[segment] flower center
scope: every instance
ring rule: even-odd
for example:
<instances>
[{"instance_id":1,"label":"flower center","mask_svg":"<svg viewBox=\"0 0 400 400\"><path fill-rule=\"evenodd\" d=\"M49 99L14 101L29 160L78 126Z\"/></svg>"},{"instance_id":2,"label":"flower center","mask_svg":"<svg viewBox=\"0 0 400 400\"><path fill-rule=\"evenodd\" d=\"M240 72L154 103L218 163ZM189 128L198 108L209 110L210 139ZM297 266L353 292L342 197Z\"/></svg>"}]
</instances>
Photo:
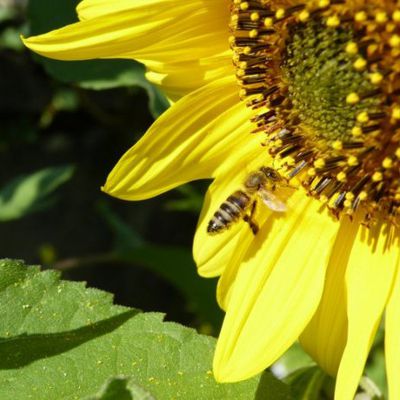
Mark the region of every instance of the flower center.
<instances>
[{"instance_id":1,"label":"flower center","mask_svg":"<svg viewBox=\"0 0 400 400\"><path fill-rule=\"evenodd\" d=\"M241 96L254 111L254 131L266 135L265 143L270 154L279 162L280 168L290 178L298 178L309 195L319 199L337 216L344 214L352 215L359 209L363 211L366 222L379 218L397 223L400 215L400 13L395 1L333 0L319 0L304 2L293 0L254 0L250 1L232 0L231 41L238 80L241 87Z\"/></svg>"},{"instance_id":2,"label":"flower center","mask_svg":"<svg viewBox=\"0 0 400 400\"><path fill-rule=\"evenodd\" d=\"M360 112L379 112L379 99L375 97L368 98L364 101L354 105L347 103L346 98L349 92L356 92L361 89L364 93L371 92L375 89L374 85L370 82L366 71L358 71L353 67L354 57L346 51L346 46L354 40L354 32L350 29L328 29L316 18L306 23L290 27L289 36L283 56L282 77L288 89L288 96L291 100L295 112L306 130L315 137L327 140L350 140L354 121Z\"/></svg>"}]
</instances>

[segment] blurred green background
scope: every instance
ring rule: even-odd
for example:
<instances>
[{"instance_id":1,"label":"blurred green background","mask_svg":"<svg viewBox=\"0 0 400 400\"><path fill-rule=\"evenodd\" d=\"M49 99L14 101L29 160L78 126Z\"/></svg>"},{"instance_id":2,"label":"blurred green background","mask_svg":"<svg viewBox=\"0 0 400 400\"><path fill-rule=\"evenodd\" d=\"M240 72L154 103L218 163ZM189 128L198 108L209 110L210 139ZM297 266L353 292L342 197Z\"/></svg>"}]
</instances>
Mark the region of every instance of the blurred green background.
<instances>
[{"instance_id":1,"label":"blurred green background","mask_svg":"<svg viewBox=\"0 0 400 400\"><path fill-rule=\"evenodd\" d=\"M166 110L168 103L161 93L144 79L144 67L130 60L100 60L85 62L59 62L38 57L23 47L18 35L38 34L74 21L76 1L33 0L28 2L2 0L0 4L0 93L1 130L0 139L0 257L15 258L61 270L65 279L87 281L89 285L115 293L115 302L149 311L161 311L167 314L166 318L192 326L208 333L217 334L222 315L215 302L215 282L197 277L191 254L191 244L207 182L193 183L153 199L141 202L124 202L110 197L99 191L107 175L124 152L140 138L156 117Z\"/></svg>"}]
</instances>

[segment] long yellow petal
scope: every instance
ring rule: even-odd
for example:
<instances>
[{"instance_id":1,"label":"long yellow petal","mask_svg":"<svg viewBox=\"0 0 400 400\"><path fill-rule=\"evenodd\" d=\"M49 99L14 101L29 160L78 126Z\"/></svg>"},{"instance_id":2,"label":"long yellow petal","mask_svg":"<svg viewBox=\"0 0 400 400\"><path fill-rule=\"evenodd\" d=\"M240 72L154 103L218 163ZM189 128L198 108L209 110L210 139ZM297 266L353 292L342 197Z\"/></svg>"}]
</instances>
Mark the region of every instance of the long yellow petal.
<instances>
[{"instance_id":1,"label":"long yellow petal","mask_svg":"<svg viewBox=\"0 0 400 400\"><path fill-rule=\"evenodd\" d=\"M301 344L326 372L333 376L336 376L347 339L347 297L345 281L345 275L348 261L357 232L358 228L357 224L344 219L341 223L334 246L333 246L328 266L324 290L322 298L317 310L312 319L300 337Z\"/></svg>"},{"instance_id":2,"label":"long yellow petal","mask_svg":"<svg viewBox=\"0 0 400 400\"><path fill-rule=\"evenodd\" d=\"M219 169L224 168L225 161L239 149L245 148L250 137L249 130L250 111L239 100L234 77L227 77L206 86L186 96L176 103L159 118L139 142L122 157L110 174L104 187L105 191L113 196L128 200L138 200L152 197L191 180L209 178L213 177Z\"/></svg>"},{"instance_id":3,"label":"long yellow petal","mask_svg":"<svg viewBox=\"0 0 400 400\"><path fill-rule=\"evenodd\" d=\"M367 228L360 226L348 263L346 274L347 295L348 333L347 342L340 365L337 377L335 400L353 400L362 373L369 351L373 341L392 286L398 263L399 250L394 241L393 232L385 233L385 227Z\"/></svg>"},{"instance_id":4,"label":"long yellow petal","mask_svg":"<svg viewBox=\"0 0 400 400\"><path fill-rule=\"evenodd\" d=\"M400 371L400 309L400 273L399 269L400 265L400 256L398 253L397 266L397 270L395 282L392 292L387 305L385 317L385 357L388 381L389 397L390 400L396 399L400 399L400 381L399 377ZM396 245L397 253L399 248L398 238ZM400 237L398 232L396 237Z\"/></svg>"},{"instance_id":5,"label":"long yellow petal","mask_svg":"<svg viewBox=\"0 0 400 400\"><path fill-rule=\"evenodd\" d=\"M24 43L30 48L40 54L53 58L64 60L72 60L96 58L133 58L152 61L182 61L198 59L203 56L209 56L227 50L228 29L227 25L229 8L222 14L216 10L205 7L201 0L189 0L180 3L168 1L162 1L151 7L141 4L120 10L110 15L102 15L96 18L86 20L37 36L25 39Z\"/></svg>"},{"instance_id":6,"label":"long yellow petal","mask_svg":"<svg viewBox=\"0 0 400 400\"><path fill-rule=\"evenodd\" d=\"M152 7L156 7L171 6L171 0L120 0L111 2L108 0L83 0L78 3L76 10L80 20L86 20L100 17L105 16L125 10L133 10L140 9L146 6L149 10Z\"/></svg>"},{"instance_id":7,"label":"long yellow petal","mask_svg":"<svg viewBox=\"0 0 400 400\"><path fill-rule=\"evenodd\" d=\"M236 279L227 303L227 312L217 346L214 361L214 373L217 380L225 382L245 379L261 371L272 363L296 340L313 315L321 298L328 258L339 224L326 215L319 213L319 204L298 191L289 200L290 210L285 217L277 217L268 219L252 242L236 275Z\"/></svg>"},{"instance_id":8,"label":"long yellow petal","mask_svg":"<svg viewBox=\"0 0 400 400\"><path fill-rule=\"evenodd\" d=\"M133 1L111 2L90 0L82 2L78 8L81 21L45 34L24 39L25 45L34 51L47 57L63 60L82 60L98 58L133 58L144 63L152 71L163 74L173 82L178 82L179 78L183 75L179 88L173 85L175 96L184 94L193 88L197 88L216 77L220 78L232 73L232 66L230 60L221 67L221 55L229 50L228 40L229 6L227 0L187 0L183 2L172 0ZM203 75L205 66L209 68L208 78ZM192 67L192 75L186 72ZM160 77L153 76L160 82Z\"/></svg>"}]
</instances>

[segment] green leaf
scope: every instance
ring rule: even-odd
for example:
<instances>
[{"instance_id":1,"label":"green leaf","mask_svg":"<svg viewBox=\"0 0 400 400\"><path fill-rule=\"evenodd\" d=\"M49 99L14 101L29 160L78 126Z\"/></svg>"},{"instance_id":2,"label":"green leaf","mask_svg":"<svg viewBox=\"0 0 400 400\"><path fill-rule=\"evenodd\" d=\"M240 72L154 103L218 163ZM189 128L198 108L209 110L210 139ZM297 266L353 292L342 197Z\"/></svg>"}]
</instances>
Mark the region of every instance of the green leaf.
<instances>
[{"instance_id":1,"label":"green leaf","mask_svg":"<svg viewBox=\"0 0 400 400\"><path fill-rule=\"evenodd\" d=\"M374 344L368 358L366 369L366 375L373 383L377 386L382 394L382 398L388 398L386 370L385 365L384 337L384 330L382 325L379 329L375 338ZM378 394L375 394L377 398L379 398ZM366 379L365 382L369 382Z\"/></svg>"},{"instance_id":2,"label":"green leaf","mask_svg":"<svg viewBox=\"0 0 400 400\"><path fill-rule=\"evenodd\" d=\"M291 395L290 387L283 382L279 380L270 372L266 371L262 375L260 380L255 398L255 400L299 400Z\"/></svg>"},{"instance_id":3,"label":"green leaf","mask_svg":"<svg viewBox=\"0 0 400 400\"><path fill-rule=\"evenodd\" d=\"M53 77L62 82L76 84L86 89L101 90L122 87L138 86L144 89L147 93L149 100L149 108L155 118L169 107L169 103L163 94L155 87L148 82L145 77L145 69L143 65L132 60L100 60L78 61L60 61L48 59L35 54L35 59L42 64L48 73ZM55 2L52 0L30 0L28 7L28 15L30 19L32 35L41 34L77 21L75 9L79 1L77 0L59 0Z\"/></svg>"},{"instance_id":4,"label":"green leaf","mask_svg":"<svg viewBox=\"0 0 400 400\"><path fill-rule=\"evenodd\" d=\"M21 51L24 47L21 41L19 36L24 29L23 25L18 27L10 27L6 28L0 32L0 48L10 49L16 51ZM1 17L0 15L0 19L1 21Z\"/></svg>"},{"instance_id":5,"label":"green leaf","mask_svg":"<svg viewBox=\"0 0 400 400\"><path fill-rule=\"evenodd\" d=\"M46 207L51 200L50 195L61 185L71 178L74 170L72 166L57 167L47 168L26 176L21 176L7 184L4 188L0 190L0 221L5 221L19 218L31 213L38 211Z\"/></svg>"},{"instance_id":6,"label":"green leaf","mask_svg":"<svg viewBox=\"0 0 400 400\"><path fill-rule=\"evenodd\" d=\"M320 400L324 398L333 398L331 391L333 388L332 379L327 375L317 366L313 366L300 369L294 372L283 381L290 386L293 398L297 400ZM328 392L331 397L327 397L322 394Z\"/></svg>"},{"instance_id":7,"label":"green leaf","mask_svg":"<svg viewBox=\"0 0 400 400\"><path fill-rule=\"evenodd\" d=\"M156 400L151 394L140 386L134 383L131 379L124 377L117 377L109 380L101 390L96 396L91 396L84 400Z\"/></svg>"},{"instance_id":8,"label":"green leaf","mask_svg":"<svg viewBox=\"0 0 400 400\"><path fill-rule=\"evenodd\" d=\"M271 399L283 399L278 391L282 389L271 377L267 379L258 377L235 384L219 384L215 382L211 370L215 339L198 334L193 330L171 322L163 322L161 313L140 313L136 310L112 304L112 295L95 289L88 289L81 283L61 281L55 271L40 272L39 267L26 267L22 262L3 260L0 264L0 399L5 400L27 399L44 400L55 400L84 399L98 392L99 388L109 379L120 376L131 377L134 387L138 386L158 400L178 398L187 400L210 399L260 400ZM123 390L119 382L113 382L110 390ZM125 388L131 391L129 384Z\"/></svg>"}]
</instances>

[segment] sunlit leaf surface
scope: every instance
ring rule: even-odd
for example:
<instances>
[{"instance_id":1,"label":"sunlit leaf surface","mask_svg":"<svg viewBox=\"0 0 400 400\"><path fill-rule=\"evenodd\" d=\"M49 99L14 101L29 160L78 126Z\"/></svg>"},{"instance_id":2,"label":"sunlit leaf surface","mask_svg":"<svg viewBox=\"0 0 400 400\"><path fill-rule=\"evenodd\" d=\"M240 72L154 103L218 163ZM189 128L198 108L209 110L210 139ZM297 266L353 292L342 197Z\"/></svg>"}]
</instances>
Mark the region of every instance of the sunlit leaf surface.
<instances>
[{"instance_id":1,"label":"sunlit leaf surface","mask_svg":"<svg viewBox=\"0 0 400 400\"><path fill-rule=\"evenodd\" d=\"M21 262L2 260L0 266L0 397L3 400L28 399L43 400L79 399L96 395L107 380L117 376L128 376L137 385L158 399L233 399L238 400L263 399L286 400L290 398L279 393L285 386L269 374L236 384L216 384L210 369L215 340L172 322L163 322L162 314L150 313L144 314L132 309L112 304L112 295L95 289L87 289L83 283L74 283L60 280L58 273L51 271L42 272L36 267L27 267Z\"/></svg>"}]
</instances>

